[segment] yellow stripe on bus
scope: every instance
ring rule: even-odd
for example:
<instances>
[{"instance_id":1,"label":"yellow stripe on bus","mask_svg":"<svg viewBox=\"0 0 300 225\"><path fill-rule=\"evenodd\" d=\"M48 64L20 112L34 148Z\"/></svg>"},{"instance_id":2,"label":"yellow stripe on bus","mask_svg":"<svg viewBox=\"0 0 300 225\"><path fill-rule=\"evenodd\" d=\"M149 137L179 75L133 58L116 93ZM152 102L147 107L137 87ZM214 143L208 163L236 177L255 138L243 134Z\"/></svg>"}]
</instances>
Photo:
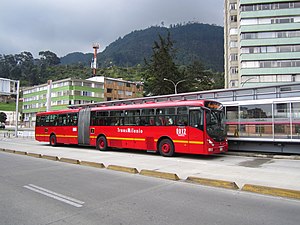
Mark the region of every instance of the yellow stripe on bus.
<instances>
[{"instance_id":1,"label":"yellow stripe on bus","mask_svg":"<svg viewBox=\"0 0 300 225\"><path fill-rule=\"evenodd\" d=\"M76 138L79 136L65 135L56 135L56 137L62 138L60 137L72 138ZM48 137L51 135L49 134L38 134L35 136L40 137Z\"/></svg>"},{"instance_id":2,"label":"yellow stripe on bus","mask_svg":"<svg viewBox=\"0 0 300 225\"><path fill-rule=\"evenodd\" d=\"M202 145L205 143L202 141L193 141L179 140L173 140L174 143L178 143L189 144L195 144ZM154 139L155 142L158 142L158 139Z\"/></svg>"},{"instance_id":3,"label":"yellow stripe on bus","mask_svg":"<svg viewBox=\"0 0 300 225\"><path fill-rule=\"evenodd\" d=\"M174 143L182 143L187 144L188 142L189 141L181 140L173 140Z\"/></svg>"},{"instance_id":4,"label":"yellow stripe on bus","mask_svg":"<svg viewBox=\"0 0 300 225\"><path fill-rule=\"evenodd\" d=\"M69 138L76 138L79 136L65 135L55 135L60 138L62 137Z\"/></svg>"},{"instance_id":5,"label":"yellow stripe on bus","mask_svg":"<svg viewBox=\"0 0 300 225\"><path fill-rule=\"evenodd\" d=\"M108 140L116 140L133 141L145 141L145 138L131 138L113 137L107 137ZM195 141L177 140L173 140L174 143L189 144L193 144L202 145L205 143L202 141ZM78 136L64 135L57 135L57 137L62 138L62 137L69 138L78 138ZM35 136L42 137L49 137L49 134L38 134ZM91 139L95 139L98 137L96 136L90 136ZM154 139L155 142L158 142L158 139Z\"/></svg>"},{"instance_id":6,"label":"yellow stripe on bus","mask_svg":"<svg viewBox=\"0 0 300 225\"><path fill-rule=\"evenodd\" d=\"M131 141L129 140L136 141L145 141L145 138L128 138L114 137L107 137L108 140L127 140ZM98 137L96 136L90 136L91 139L95 139Z\"/></svg>"},{"instance_id":7,"label":"yellow stripe on bus","mask_svg":"<svg viewBox=\"0 0 300 225\"><path fill-rule=\"evenodd\" d=\"M136 141L145 141L145 138L128 138L114 137L107 137L108 140L121 140Z\"/></svg>"},{"instance_id":8,"label":"yellow stripe on bus","mask_svg":"<svg viewBox=\"0 0 300 225\"><path fill-rule=\"evenodd\" d=\"M205 143L202 141L189 141L190 144L198 144L203 145Z\"/></svg>"}]
</instances>

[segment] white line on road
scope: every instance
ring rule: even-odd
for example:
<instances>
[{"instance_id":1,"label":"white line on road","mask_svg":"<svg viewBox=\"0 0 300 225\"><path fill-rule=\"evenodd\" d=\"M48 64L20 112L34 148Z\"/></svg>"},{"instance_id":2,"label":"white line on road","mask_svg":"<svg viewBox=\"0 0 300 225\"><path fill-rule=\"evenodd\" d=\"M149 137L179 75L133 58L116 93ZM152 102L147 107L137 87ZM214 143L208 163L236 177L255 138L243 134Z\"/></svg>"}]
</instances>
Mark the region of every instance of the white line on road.
<instances>
[{"instance_id":1,"label":"white line on road","mask_svg":"<svg viewBox=\"0 0 300 225\"><path fill-rule=\"evenodd\" d=\"M46 189L32 184L30 184L23 186L23 187L33 191L44 195L49 197L63 202L76 207L82 207L84 203L84 202L78 200L73 198L68 197L63 195Z\"/></svg>"}]
</instances>

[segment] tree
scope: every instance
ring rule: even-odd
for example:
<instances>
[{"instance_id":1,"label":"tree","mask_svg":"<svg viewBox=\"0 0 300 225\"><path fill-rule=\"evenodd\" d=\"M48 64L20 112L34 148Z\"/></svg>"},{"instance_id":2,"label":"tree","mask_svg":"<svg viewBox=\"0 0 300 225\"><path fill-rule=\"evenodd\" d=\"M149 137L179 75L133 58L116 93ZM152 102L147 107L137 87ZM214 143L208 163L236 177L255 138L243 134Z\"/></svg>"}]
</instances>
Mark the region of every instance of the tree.
<instances>
[{"instance_id":1,"label":"tree","mask_svg":"<svg viewBox=\"0 0 300 225\"><path fill-rule=\"evenodd\" d=\"M15 55L15 57L17 61L17 66L20 68L21 72L21 76L18 80L22 80L23 85L30 86L39 84L40 80L38 79L37 72L37 67L38 66L34 65L34 60L33 55L29 52L22 52L19 54Z\"/></svg>"},{"instance_id":2,"label":"tree","mask_svg":"<svg viewBox=\"0 0 300 225\"><path fill-rule=\"evenodd\" d=\"M0 123L5 123L6 119L7 121L7 116L4 112L0 112Z\"/></svg>"},{"instance_id":3,"label":"tree","mask_svg":"<svg viewBox=\"0 0 300 225\"><path fill-rule=\"evenodd\" d=\"M54 53L50 51L43 51L39 52L41 63L46 65L47 66L54 66L60 64L60 58Z\"/></svg>"},{"instance_id":4,"label":"tree","mask_svg":"<svg viewBox=\"0 0 300 225\"><path fill-rule=\"evenodd\" d=\"M183 85L187 85L186 89L188 89L188 91L197 91L208 90L213 89L213 78L214 74L211 70L207 70L204 65L201 61L194 61L191 65L187 66L185 73L185 75L187 82Z\"/></svg>"},{"instance_id":5,"label":"tree","mask_svg":"<svg viewBox=\"0 0 300 225\"><path fill-rule=\"evenodd\" d=\"M152 49L153 53L151 57L149 62L145 59L147 71L143 76L144 80L144 89L146 95L161 95L174 93L174 85L170 82L163 80L166 79L171 80L176 83L177 82L184 79L183 74L179 72L179 70L175 63L174 64L175 52L172 40L171 41L170 33L168 33L167 38L163 38L160 34L159 37L159 42L155 41Z\"/></svg>"}]
</instances>

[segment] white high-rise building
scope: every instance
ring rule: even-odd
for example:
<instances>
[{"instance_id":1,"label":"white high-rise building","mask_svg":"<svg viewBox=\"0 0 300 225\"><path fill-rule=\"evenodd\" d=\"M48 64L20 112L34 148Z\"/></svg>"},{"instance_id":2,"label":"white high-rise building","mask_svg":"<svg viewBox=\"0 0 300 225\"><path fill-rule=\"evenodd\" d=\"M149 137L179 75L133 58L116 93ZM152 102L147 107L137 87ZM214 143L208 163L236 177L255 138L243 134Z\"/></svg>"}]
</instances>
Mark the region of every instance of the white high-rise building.
<instances>
[{"instance_id":1,"label":"white high-rise building","mask_svg":"<svg viewBox=\"0 0 300 225\"><path fill-rule=\"evenodd\" d=\"M281 83L300 82L300 0L225 0L225 25L224 29L225 43L225 88L247 87L276 84Z\"/></svg>"}]
</instances>

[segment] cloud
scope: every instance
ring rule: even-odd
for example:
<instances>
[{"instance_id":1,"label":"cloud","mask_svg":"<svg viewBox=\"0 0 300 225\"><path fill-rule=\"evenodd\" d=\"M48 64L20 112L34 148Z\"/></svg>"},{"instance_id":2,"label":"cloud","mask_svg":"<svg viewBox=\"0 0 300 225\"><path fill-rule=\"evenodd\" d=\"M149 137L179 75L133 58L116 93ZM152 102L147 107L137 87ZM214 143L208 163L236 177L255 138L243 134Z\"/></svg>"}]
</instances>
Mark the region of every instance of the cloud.
<instances>
[{"instance_id":1,"label":"cloud","mask_svg":"<svg viewBox=\"0 0 300 225\"><path fill-rule=\"evenodd\" d=\"M64 0L17 0L13 1L9 0L1 0L0 7L0 54L14 54L23 51L30 51L37 57L39 51L48 50L55 52L59 56L63 56L68 53L77 51L84 52L92 52L92 43L96 42L100 43L100 51L119 37L122 37L134 30L144 29L153 25L159 25L162 21L167 26L171 24L193 21L212 24L223 25L223 0L212 0L208 1L192 0L89 0L82 1Z\"/></svg>"}]
</instances>

